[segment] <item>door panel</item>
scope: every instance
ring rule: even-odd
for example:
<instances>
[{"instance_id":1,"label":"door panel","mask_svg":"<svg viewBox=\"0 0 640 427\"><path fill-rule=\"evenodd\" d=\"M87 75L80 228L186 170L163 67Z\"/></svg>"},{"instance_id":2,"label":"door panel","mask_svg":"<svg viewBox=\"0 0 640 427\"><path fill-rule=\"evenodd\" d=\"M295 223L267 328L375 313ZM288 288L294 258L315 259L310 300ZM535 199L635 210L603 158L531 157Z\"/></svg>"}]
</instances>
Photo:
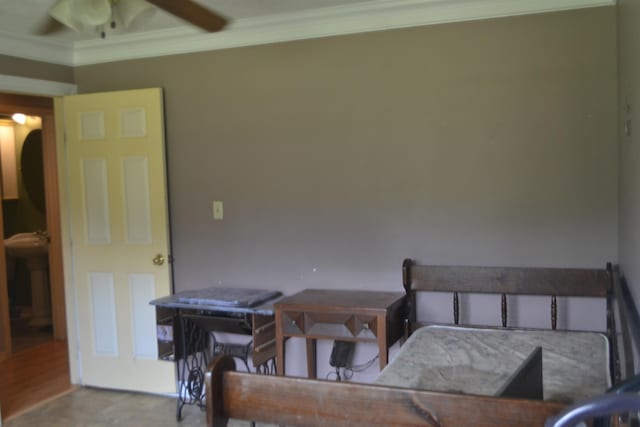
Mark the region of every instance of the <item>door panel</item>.
<instances>
[{"instance_id":1,"label":"door panel","mask_svg":"<svg viewBox=\"0 0 640 427\"><path fill-rule=\"evenodd\" d=\"M64 97L64 106L71 223L70 227L74 284L77 304L78 330L82 383L94 386L160 393L175 392L175 372L173 364L157 360L155 311L148 301L171 293L169 264L155 265L152 259L158 254L168 257L169 244L165 169L162 94L160 89L139 90Z\"/></svg>"}]
</instances>

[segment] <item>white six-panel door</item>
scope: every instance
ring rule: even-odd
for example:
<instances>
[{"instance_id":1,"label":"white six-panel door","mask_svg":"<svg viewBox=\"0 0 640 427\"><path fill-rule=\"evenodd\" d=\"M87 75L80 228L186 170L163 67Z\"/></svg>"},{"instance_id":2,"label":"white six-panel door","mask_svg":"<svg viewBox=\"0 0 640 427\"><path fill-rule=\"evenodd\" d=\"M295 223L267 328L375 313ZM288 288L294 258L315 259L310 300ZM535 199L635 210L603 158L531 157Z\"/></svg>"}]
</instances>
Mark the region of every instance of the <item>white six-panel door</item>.
<instances>
[{"instance_id":1,"label":"white six-panel door","mask_svg":"<svg viewBox=\"0 0 640 427\"><path fill-rule=\"evenodd\" d=\"M155 311L148 301L171 293L170 266L166 261L159 266L154 261L158 254L167 260L169 247L162 92L160 88L70 96L64 98L64 118L66 137L72 266L77 310L81 381L84 385L159 393L175 392L175 371L172 363L157 360Z\"/></svg>"}]
</instances>

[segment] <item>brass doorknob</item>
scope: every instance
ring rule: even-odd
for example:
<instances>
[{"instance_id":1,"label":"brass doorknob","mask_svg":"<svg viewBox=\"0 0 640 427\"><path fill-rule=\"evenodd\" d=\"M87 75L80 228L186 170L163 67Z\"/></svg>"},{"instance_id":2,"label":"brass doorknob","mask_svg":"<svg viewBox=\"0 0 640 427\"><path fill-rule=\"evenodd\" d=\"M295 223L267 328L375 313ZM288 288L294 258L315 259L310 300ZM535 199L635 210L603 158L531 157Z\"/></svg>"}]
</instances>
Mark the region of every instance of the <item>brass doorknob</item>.
<instances>
[{"instance_id":1,"label":"brass doorknob","mask_svg":"<svg viewBox=\"0 0 640 427\"><path fill-rule=\"evenodd\" d=\"M161 254L157 254L153 259L153 264L159 266L163 265L165 261L165 259L163 255Z\"/></svg>"}]
</instances>

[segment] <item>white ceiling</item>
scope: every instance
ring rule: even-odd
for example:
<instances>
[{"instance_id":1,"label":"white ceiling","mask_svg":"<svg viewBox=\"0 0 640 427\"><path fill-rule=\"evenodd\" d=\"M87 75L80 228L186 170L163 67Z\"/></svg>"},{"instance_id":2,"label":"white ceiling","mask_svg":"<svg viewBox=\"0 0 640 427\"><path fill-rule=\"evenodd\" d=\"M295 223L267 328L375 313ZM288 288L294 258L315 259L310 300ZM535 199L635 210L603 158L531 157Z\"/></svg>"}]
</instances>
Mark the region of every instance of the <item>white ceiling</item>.
<instances>
[{"instance_id":1,"label":"white ceiling","mask_svg":"<svg viewBox=\"0 0 640 427\"><path fill-rule=\"evenodd\" d=\"M220 33L206 33L160 10L142 25L124 32L117 29L103 40L97 34L66 31L46 36L36 36L37 30L47 20L47 11L57 0L0 0L0 54L15 56L67 65L81 65L119 60L216 49L292 40L449 22L589 7L613 5L616 0L196 0L230 19L231 24Z\"/></svg>"}]
</instances>

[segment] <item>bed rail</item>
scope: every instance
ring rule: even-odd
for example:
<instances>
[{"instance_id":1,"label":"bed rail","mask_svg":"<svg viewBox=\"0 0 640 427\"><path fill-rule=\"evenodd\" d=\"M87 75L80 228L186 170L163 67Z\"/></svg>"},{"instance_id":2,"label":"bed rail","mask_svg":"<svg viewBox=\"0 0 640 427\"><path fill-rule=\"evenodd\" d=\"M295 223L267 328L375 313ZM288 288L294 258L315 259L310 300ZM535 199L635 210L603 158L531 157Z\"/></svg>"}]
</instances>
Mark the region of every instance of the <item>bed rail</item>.
<instances>
[{"instance_id":1,"label":"bed rail","mask_svg":"<svg viewBox=\"0 0 640 427\"><path fill-rule=\"evenodd\" d=\"M226 355L213 360L206 373L207 399L207 427L226 427L229 418L233 418L298 427L342 427L365 426L369 427L410 426L443 427L468 425L471 419L476 427L498 427L503 426L540 427L548 417L559 413L566 406L561 403L460 394L432 392L412 389L286 377L277 377L235 372L235 362ZM377 405L384 405L384 410L376 410Z\"/></svg>"},{"instance_id":2,"label":"bed rail","mask_svg":"<svg viewBox=\"0 0 640 427\"><path fill-rule=\"evenodd\" d=\"M634 352L640 355L640 317L625 278L616 273L614 276L614 298L616 303L617 313L612 313L613 317L618 319L620 336L622 343L618 346L620 355L619 356L620 361L621 379L626 379L630 378L636 374L634 363ZM618 273L617 267L613 271ZM640 391L640 387L636 390Z\"/></svg>"}]
</instances>

